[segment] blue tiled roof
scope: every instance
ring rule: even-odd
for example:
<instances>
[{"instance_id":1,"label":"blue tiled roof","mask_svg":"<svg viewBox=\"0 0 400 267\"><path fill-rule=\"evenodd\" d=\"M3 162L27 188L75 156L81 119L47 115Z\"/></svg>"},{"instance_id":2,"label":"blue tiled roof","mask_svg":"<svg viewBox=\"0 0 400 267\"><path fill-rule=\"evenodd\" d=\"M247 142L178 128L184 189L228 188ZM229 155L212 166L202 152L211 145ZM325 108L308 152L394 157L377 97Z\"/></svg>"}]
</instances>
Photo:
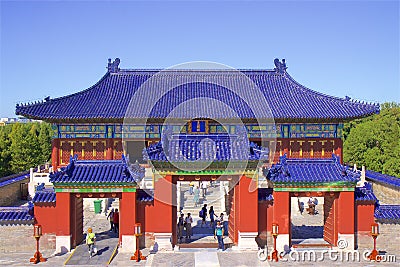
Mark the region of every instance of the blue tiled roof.
<instances>
[{"instance_id":1,"label":"blue tiled roof","mask_svg":"<svg viewBox=\"0 0 400 267\"><path fill-rule=\"evenodd\" d=\"M374 194L372 188L371 184L366 182L363 187L356 187L355 190L355 199L356 201L371 202L377 202L378 200Z\"/></svg>"},{"instance_id":2,"label":"blue tiled roof","mask_svg":"<svg viewBox=\"0 0 400 267\"><path fill-rule=\"evenodd\" d=\"M143 177L144 173L144 169L139 167L129 167L125 159L121 160L102 160L82 161L78 161L76 157L70 161L68 166L55 173L50 174L50 181L53 183L63 183L90 184L124 183L123 184L135 183Z\"/></svg>"},{"instance_id":3,"label":"blue tiled roof","mask_svg":"<svg viewBox=\"0 0 400 267\"><path fill-rule=\"evenodd\" d=\"M0 223L26 223L33 222L34 218L32 212L29 207L0 207Z\"/></svg>"},{"instance_id":4,"label":"blue tiled roof","mask_svg":"<svg viewBox=\"0 0 400 267\"><path fill-rule=\"evenodd\" d=\"M12 183L18 182L25 179L29 178L29 171L21 173L12 175L5 177L0 178L0 187L2 187L8 185Z\"/></svg>"},{"instance_id":5,"label":"blue tiled roof","mask_svg":"<svg viewBox=\"0 0 400 267\"><path fill-rule=\"evenodd\" d=\"M267 177L274 183L285 183L289 184L294 183L299 184L319 183L323 184L328 183L346 183L355 184L360 176L359 172L354 172L350 169L341 165L337 156L333 155L331 159L288 159L285 155L280 158L279 164L273 165L267 174Z\"/></svg>"},{"instance_id":6,"label":"blue tiled roof","mask_svg":"<svg viewBox=\"0 0 400 267\"><path fill-rule=\"evenodd\" d=\"M210 161L249 160L268 160L268 148L263 148L254 143L248 143L248 141L235 135L220 134L218 135L178 135L172 136L170 140L161 141L146 148L144 155L145 159L149 159L153 161L169 161L173 162L188 161ZM168 151L166 156L164 149Z\"/></svg>"},{"instance_id":7,"label":"blue tiled roof","mask_svg":"<svg viewBox=\"0 0 400 267\"><path fill-rule=\"evenodd\" d=\"M54 190L52 189L44 189L40 191L36 191L35 195L32 200L33 203L52 203L56 202L56 194Z\"/></svg>"},{"instance_id":8,"label":"blue tiled roof","mask_svg":"<svg viewBox=\"0 0 400 267\"><path fill-rule=\"evenodd\" d=\"M118 70L106 73L95 85L83 91L63 97L54 99L48 99L44 102L31 104L17 105L16 114L30 118L54 121L66 120L91 121L104 119L115 120L123 120L130 101L138 88L161 70ZM169 91L155 104L145 97L136 103L131 115L135 118L166 118L176 106L190 99L202 97L206 99L215 99L229 106L242 118L255 119L254 113L247 103L258 96L255 91L243 82L242 77L231 70L163 70L162 74L156 76L154 83L159 84L149 89L149 95L157 95L157 90L160 85L167 87L175 81L182 81L180 85ZM267 103L271 110L273 118L282 120L291 119L337 119L342 120L366 116L379 112L378 105L353 101L348 98L339 98L322 94L305 87L294 80L286 71L266 70L239 70L258 86ZM191 118L198 117L206 112L213 118L231 118L232 114L225 108L210 107L210 102L205 100L193 106L189 105L182 108L175 116L181 118ZM243 99L229 89L213 83L207 83L211 80L226 84L244 91L240 93L248 96L250 100ZM270 113L260 107L261 115L271 119ZM150 115L140 113L149 106L153 107ZM201 82L189 82L195 80Z\"/></svg>"},{"instance_id":9,"label":"blue tiled roof","mask_svg":"<svg viewBox=\"0 0 400 267\"><path fill-rule=\"evenodd\" d=\"M374 217L380 221L386 221L390 222L390 221L399 223L400 221L400 205L378 205L376 209L375 210Z\"/></svg>"},{"instance_id":10,"label":"blue tiled roof","mask_svg":"<svg viewBox=\"0 0 400 267\"><path fill-rule=\"evenodd\" d=\"M375 182L378 182L388 184L395 187L400 188L400 178L383 174L377 172L369 171L371 170L366 170L366 178Z\"/></svg>"},{"instance_id":11,"label":"blue tiled roof","mask_svg":"<svg viewBox=\"0 0 400 267\"><path fill-rule=\"evenodd\" d=\"M273 201L273 189L271 188L258 188L258 200L261 201Z\"/></svg>"},{"instance_id":12,"label":"blue tiled roof","mask_svg":"<svg viewBox=\"0 0 400 267\"><path fill-rule=\"evenodd\" d=\"M154 200L154 191L152 190L145 190L139 189L136 191L137 196L137 200L143 202L150 202Z\"/></svg>"}]
</instances>

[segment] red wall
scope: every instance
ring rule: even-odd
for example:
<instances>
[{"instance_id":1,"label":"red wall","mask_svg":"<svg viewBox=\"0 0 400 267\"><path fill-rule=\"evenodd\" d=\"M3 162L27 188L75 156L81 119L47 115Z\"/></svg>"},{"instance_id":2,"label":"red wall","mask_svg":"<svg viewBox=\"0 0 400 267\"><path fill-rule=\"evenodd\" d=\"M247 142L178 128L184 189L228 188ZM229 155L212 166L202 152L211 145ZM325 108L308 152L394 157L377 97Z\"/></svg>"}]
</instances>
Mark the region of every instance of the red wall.
<instances>
[{"instance_id":1,"label":"red wall","mask_svg":"<svg viewBox=\"0 0 400 267\"><path fill-rule=\"evenodd\" d=\"M338 233L343 234L353 234L355 230L354 228L355 210L354 191L350 192L340 192L338 202Z\"/></svg>"},{"instance_id":2,"label":"red wall","mask_svg":"<svg viewBox=\"0 0 400 267\"><path fill-rule=\"evenodd\" d=\"M273 162L279 162L279 156L286 154L288 158L331 158L333 153L339 156L342 160L342 149L343 143L341 138L277 138L276 144L276 148Z\"/></svg>"},{"instance_id":3,"label":"red wall","mask_svg":"<svg viewBox=\"0 0 400 267\"><path fill-rule=\"evenodd\" d=\"M374 218L374 203L357 203L356 201L356 215L355 228L357 232L368 232L368 234L371 230L371 224L375 223Z\"/></svg>"},{"instance_id":4,"label":"red wall","mask_svg":"<svg viewBox=\"0 0 400 267\"><path fill-rule=\"evenodd\" d=\"M70 156L77 154L79 160L104 160L121 159L123 152L122 139L118 138L109 139L93 138L57 138L52 140L52 166L55 168L67 165L69 161Z\"/></svg>"},{"instance_id":5,"label":"red wall","mask_svg":"<svg viewBox=\"0 0 400 267\"><path fill-rule=\"evenodd\" d=\"M134 226L137 221L136 220L136 192L123 192L121 197L120 199L119 222L119 237L121 242L122 235L133 235L134 233Z\"/></svg>"},{"instance_id":6,"label":"red wall","mask_svg":"<svg viewBox=\"0 0 400 267\"><path fill-rule=\"evenodd\" d=\"M258 232L258 191L256 182L251 178L244 176L242 176L239 183L235 188L235 196L238 192L238 199L236 200L238 205L236 206L238 211L235 215L237 220L238 231L243 232Z\"/></svg>"},{"instance_id":7,"label":"red wall","mask_svg":"<svg viewBox=\"0 0 400 267\"><path fill-rule=\"evenodd\" d=\"M273 213L273 221L270 223L278 223L279 227L279 233L284 234L289 234L291 229L290 224L290 193L288 192L274 192L273 194L274 198Z\"/></svg>"},{"instance_id":8,"label":"red wall","mask_svg":"<svg viewBox=\"0 0 400 267\"><path fill-rule=\"evenodd\" d=\"M35 204L34 209L35 223L42 225L42 230L43 234L52 233L50 234L55 234L57 230L56 209L55 203L39 203Z\"/></svg>"},{"instance_id":9,"label":"red wall","mask_svg":"<svg viewBox=\"0 0 400 267\"><path fill-rule=\"evenodd\" d=\"M96 159L100 160L109 159L120 159L123 153L122 140L117 138L110 138L106 139L96 138L57 138L52 140L52 163L53 167L66 166L69 162L69 158L72 152L73 155L77 154L79 159L91 160ZM276 145L276 149L274 157L274 162L279 161L279 156L286 153L289 158L330 158L333 153L337 155L342 159L342 149L343 143L341 138L277 138Z\"/></svg>"}]
</instances>

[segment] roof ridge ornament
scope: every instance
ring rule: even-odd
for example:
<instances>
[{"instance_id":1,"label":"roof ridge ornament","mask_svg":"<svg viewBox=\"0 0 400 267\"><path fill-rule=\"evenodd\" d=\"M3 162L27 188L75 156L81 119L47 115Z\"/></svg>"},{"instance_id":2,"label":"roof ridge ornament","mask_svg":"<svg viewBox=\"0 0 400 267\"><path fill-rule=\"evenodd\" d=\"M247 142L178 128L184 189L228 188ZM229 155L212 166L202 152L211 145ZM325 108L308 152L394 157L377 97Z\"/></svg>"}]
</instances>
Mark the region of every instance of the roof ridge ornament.
<instances>
[{"instance_id":1,"label":"roof ridge ornament","mask_svg":"<svg viewBox=\"0 0 400 267\"><path fill-rule=\"evenodd\" d=\"M113 73L117 73L120 69L119 70L120 59L118 58L116 58L112 63L111 58L110 59L109 57L108 62L107 68L108 72Z\"/></svg>"},{"instance_id":2,"label":"roof ridge ornament","mask_svg":"<svg viewBox=\"0 0 400 267\"><path fill-rule=\"evenodd\" d=\"M282 63L278 58L275 58L274 61L274 63L276 67L274 70L279 73L285 73L287 68L285 59L282 59Z\"/></svg>"}]
</instances>

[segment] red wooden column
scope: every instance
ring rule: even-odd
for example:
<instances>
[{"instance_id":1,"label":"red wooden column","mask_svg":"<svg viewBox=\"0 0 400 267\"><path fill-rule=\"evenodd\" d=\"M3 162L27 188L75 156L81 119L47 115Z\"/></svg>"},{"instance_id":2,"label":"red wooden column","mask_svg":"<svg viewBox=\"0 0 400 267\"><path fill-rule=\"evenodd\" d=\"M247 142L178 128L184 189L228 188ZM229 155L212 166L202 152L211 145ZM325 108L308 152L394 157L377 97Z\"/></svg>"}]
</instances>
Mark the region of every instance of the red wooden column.
<instances>
[{"instance_id":1,"label":"red wooden column","mask_svg":"<svg viewBox=\"0 0 400 267\"><path fill-rule=\"evenodd\" d=\"M338 202L338 243L342 240L346 241L348 245L345 249L354 250L355 244L355 239L354 235L355 231L355 208L354 191L346 192L340 192Z\"/></svg>"},{"instance_id":2,"label":"red wooden column","mask_svg":"<svg viewBox=\"0 0 400 267\"><path fill-rule=\"evenodd\" d=\"M113 139L109 138L107 139L106 140L106 160L113 160Z\"/></svg>"},{"instance_id":3,"label":"red wooden column","mask_svg":"<svg viewBox=\"0 0 400 267\"><path fill-rule=\"evenodd\" d=\"M56 208L55 217L53 221L56 225L56 252L66 252L71 250L71 237L72 233L71 224L71 194L68 192L56 192Z\"/></svg>"},{"instance_id":4,"label":"red wooden column","mask_svg":"<svg viewBox=\"0 0 400 267\"><path fill-rule=\"evenodd\" d=\"M54 138L56 139L52 139L52 153L51 157L52 159L52 166L54 171L56 171L59 165L59 159L60 155L59 154L60 142L58 138Z\"/></svg>"},{"instance_id":5,"label":"red wooden column","mask_svg":"<svg viewBox=\"0 0 400 267\"><path fill-rule=\"evenodd\" d=\"M123 192L120 200L119 221L119 239L122 245L122 251L127 252L134 252L136 249L136 240L134 234L134 225L137 221L136 220L136 192Z\"/></svg>"},{"instance_id":6,"label":"red wooden column","mask_svg":"<svg viewBox=\"0 0 400 267\"><path fill-rule=\"evenodd\" d=\"M235 223L237 224L236 228L238 232L238 245L239 249L253 248L257 250L257 245L254 238L258 235L258 190L256 181L251 178L244 176L242 176L237 186L237 190L235 190L235 195L237 192L237 198L235 197L236 204L238 204L238 211L235 215L237 219Z\"/></svg>"},{"instance_id":7,"label":"red wooden column","mask_svg":"<svg viewBox=\"0 0 400 267\"><path fill-rule=\"evenodd\" d=\"M161 249L172 250L172 246L171 241L175 232L174 228L176 224L176 218L174 222L175 217L173 214L176 209L174 206L176 207L176 187L173 183L172 175L167 175L164 177L160 177L154 184L154 213L153 211L154 218L148 218L148 220L153 220L152 229L147 231L154 231L155 241L158 245L158 248Z\"/></svg>"},{"instance_id":8,"label":"red wooden column","mask_svg":"<svg viewBox=\"0 0 400 267\"><path fill-rule=\"evenodd\" d=\"M279 252L290 249L290 209L290 192L274 192L273 195L274 199L273 210L273 216L272 223L277 223L279 227L277 241L277 249ZM271 230L272 225L267 227Z\"/></svg>"}]
</instances>

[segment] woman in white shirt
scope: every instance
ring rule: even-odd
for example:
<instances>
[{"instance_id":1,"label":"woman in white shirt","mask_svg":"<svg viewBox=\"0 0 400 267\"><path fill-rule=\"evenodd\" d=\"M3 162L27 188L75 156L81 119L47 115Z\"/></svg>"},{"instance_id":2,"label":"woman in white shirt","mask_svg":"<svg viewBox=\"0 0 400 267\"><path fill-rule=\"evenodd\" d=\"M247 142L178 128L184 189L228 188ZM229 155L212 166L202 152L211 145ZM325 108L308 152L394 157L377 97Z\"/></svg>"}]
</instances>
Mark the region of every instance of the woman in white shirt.
<instances>
[{"instance_id":1,"label":"woman in white shirt","mask_svg":"<svg viewBox=\"0 0 400 267\"><path fill-rule=\"evenodd\" d=\"M192 234L193 236L192 229L192 224L193 220L191 216L191 213L188 213L186 218L185 219L186 236L187 239L191 239Z\"/></svg>"}]
</instances>

